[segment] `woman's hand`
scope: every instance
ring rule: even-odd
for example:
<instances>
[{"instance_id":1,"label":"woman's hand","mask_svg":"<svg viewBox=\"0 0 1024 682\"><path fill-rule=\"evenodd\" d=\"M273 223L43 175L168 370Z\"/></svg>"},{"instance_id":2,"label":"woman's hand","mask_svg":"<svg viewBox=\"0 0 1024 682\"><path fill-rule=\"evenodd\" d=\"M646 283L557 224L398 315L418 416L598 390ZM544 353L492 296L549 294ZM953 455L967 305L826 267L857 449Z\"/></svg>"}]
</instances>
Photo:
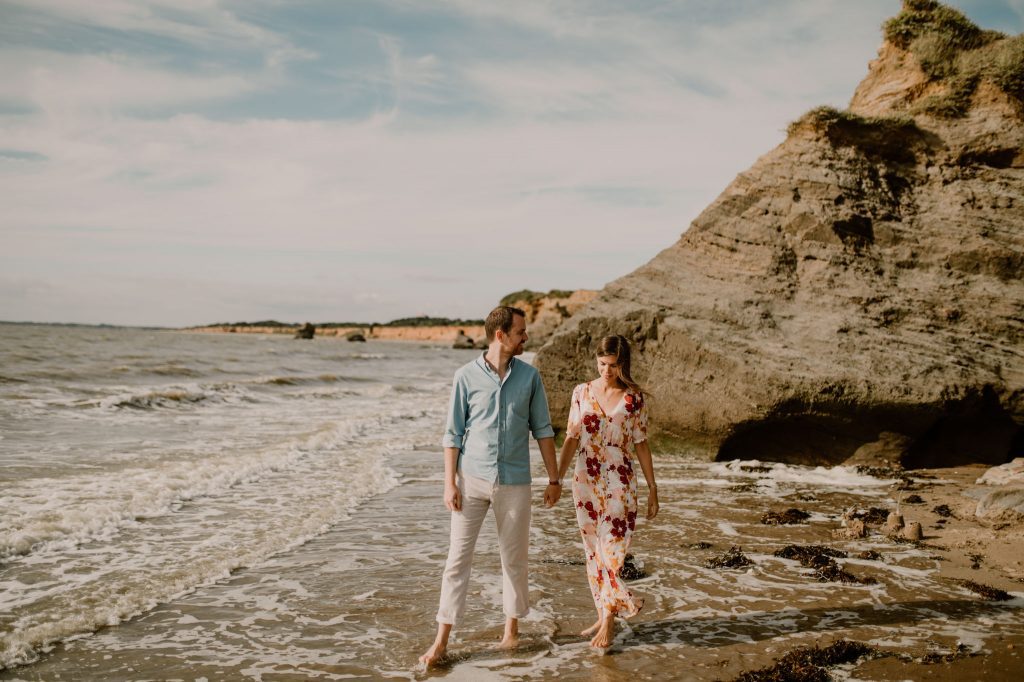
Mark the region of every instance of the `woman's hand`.
<instances>
[{"instance_id":1,"label":"woman's hand","mask_svg":"<svg viewBox=\"0 0 1024 682\"><path fill-rule=\"evenodd\" d=\"M655 518L659 510L659 506L657 488L655 487L649 489L647 507L646 519L651 520Z\"/></svg>"}]
</instances>

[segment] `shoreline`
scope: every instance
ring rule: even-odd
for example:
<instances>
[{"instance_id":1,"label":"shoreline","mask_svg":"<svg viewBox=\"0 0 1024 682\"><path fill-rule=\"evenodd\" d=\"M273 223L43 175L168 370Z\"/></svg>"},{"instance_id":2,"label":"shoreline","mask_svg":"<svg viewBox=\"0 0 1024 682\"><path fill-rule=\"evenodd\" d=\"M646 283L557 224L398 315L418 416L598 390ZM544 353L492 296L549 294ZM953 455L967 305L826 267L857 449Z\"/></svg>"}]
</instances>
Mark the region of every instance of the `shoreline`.
<instances>
[{"instance_id":1,"label":"shoreline","mask_svg":"<svg viewBox=\"0 0 1024 682\"><path fill-rule=\"evenodd\" d=\"M394 326L365 325L363 326L316 328L315 337L344 339L350 334L361 334L366 340L412 342L447 344L453 343L460 330L479 346L479 341L485 337L484 327L480 325ZM301 330L301 326L288 327L220 325L193 327L171 330L183 333L212 334L256 334L286 336L293 336Z\"/></svg>"}]
</instances>

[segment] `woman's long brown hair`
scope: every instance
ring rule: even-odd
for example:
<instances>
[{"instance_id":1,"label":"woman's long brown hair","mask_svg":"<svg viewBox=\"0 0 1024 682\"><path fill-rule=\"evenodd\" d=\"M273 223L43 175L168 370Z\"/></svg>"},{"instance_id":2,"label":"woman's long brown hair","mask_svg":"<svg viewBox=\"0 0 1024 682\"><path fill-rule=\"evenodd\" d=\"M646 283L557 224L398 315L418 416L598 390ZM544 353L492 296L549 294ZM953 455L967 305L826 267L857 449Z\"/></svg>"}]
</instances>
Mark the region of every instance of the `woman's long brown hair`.
<instances>
[{"instance_id":1,"label":"woman's long brown hair","mask_svg":"<svg viewBox=\"0 0 1024 682\"><path fill-rule=\"evenodd\" d=\"M630 358L630 346L628 340L620 335L613 335L602 338L595 353L596 357L614 356L618 365L620 379L626 386L628 390L640 396L644 396L644 389L631 377Z\"/></svg>"}]
</instances>

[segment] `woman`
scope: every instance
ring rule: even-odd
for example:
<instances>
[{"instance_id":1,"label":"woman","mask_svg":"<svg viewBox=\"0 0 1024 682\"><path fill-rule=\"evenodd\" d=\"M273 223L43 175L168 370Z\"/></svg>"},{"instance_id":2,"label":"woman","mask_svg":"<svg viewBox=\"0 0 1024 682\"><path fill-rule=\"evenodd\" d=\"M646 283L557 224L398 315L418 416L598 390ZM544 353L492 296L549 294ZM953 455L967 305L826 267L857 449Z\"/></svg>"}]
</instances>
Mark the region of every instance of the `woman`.
<instances>
[{"instance_id":1,"label":"woman","mask_svg":"<svg viewBox=\"0 0 1024 682\"><path fill-rule=\"evenodd\" d=\"M572 458L577 455L572 487L577 517L585 547L588 578L598 615L596 622L580 634L592 637L590 644L595 647L609 647L614 636L616 616L627 618L638 613L643 604L625 586L618 574L623 565L637 516L637 485L632 460L635 455L649 488L646 517L653 520L659 508L651 454L647 440L647 410L644 393L630 375L630 346L623 336L610 336L602 339L596 352L598 379L574 387L566 434L559 461L560 478L565 474Z\"/></svg>"}]
</instances>

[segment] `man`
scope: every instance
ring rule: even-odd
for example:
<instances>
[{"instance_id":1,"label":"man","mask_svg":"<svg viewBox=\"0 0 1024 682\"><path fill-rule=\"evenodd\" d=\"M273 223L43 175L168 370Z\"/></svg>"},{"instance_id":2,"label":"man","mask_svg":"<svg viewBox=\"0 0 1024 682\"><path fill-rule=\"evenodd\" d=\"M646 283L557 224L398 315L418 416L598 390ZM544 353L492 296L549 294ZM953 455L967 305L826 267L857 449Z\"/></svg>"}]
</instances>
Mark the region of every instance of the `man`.
<instances>
[{"instance_id":1,"label":"man","mask_svg":"<svg viewBox=\"0 0 1024 682\"><path fill-rule=\"evenodd\" d=\"M449 555L443 572L436 641L419 659L429 667L444 656L452 626L460 621L464 612L475 542L488 508L494 507L503 577L503 608L506 619L501 647L510 648L518 644L518 620L529 613L527 569L530 515L530 489L529 436L531 432L538 443L549 478L543 500L549 508L561 497L552 429L545 392L537 369L514 357L522 354L527 338L525 312L516 308L501 306L490 312L484 324L489 347L482 355L459 369L455 374L444 440L444 505L452 512Z\"/></svg>"}]
</instances>

